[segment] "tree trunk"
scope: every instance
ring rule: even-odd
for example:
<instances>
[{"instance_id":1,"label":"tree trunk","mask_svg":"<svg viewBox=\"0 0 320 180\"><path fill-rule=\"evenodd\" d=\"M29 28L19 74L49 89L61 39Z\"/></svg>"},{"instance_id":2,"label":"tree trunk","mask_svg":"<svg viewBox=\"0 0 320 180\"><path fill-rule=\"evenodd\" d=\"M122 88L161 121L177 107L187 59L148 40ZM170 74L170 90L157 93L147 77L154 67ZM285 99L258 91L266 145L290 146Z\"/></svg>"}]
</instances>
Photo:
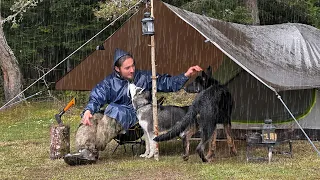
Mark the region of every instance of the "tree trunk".
<instances>
[{"instance_id":1,"label":"tree trunk","mask_svg":"<svg viewBox=\"0 0 320 180\"><path fill-rule=\"evenodd\" d=\"M18 101L22 96L23 98L23 94L17 98L13 100L12 99L22 91L22 74L19 68L18 63L15 56L13 52L7 43L4 33L3 28L2 18L0 15L0 64L3 75L3 83L5 99L6 102L12 100L11 103Z\"/></svg>"},{"instance_id":2,"label":"tree trunk","mask_svg":"<svg viewBox=\"0 0 320 180\"><path fill-rule=\"evenodd\" d=\"M259 13L258 8L258 4L257 0L244 0L246 7L251 11L251 15L253 20L253 22L252 24L254 25L258 25L260 24Z\"/></svg>"}]
</instances>

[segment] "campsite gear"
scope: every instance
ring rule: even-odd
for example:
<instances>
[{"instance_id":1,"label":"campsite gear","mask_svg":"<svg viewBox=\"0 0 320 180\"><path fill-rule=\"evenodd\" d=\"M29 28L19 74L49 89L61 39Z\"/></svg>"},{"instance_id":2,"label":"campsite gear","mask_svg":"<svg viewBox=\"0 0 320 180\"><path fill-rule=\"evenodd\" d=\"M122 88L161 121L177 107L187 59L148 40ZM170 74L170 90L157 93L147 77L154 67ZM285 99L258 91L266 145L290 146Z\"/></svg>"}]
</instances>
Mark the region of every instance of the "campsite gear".
<instances>
[{"instance_id":1,"label":"campsite gear","mask_svg":"<svg viewBox=\"0 0 320 180\"><path fill-rule=\"evenodd\" d=\"M140 138L143 136L144 132L139 123L136 123L135 125L127 130L121 131L114 139L118 144L115 149L114 148L112 155L117 150L120 145L124 145L123 146L126 153L126 144L132 144L131 149L134 157L135 153L133 147L139 145L139 150L141 153L141 146L143 146L145 145L145 141ZM157 105L160 106L164 104L165 98L166 97L162 96L157 100ZM103 113L102 111L101 113Z\"/></svg>"},{"instance_id":2,"label":"campsite gear","mask_svg":"<svg viewBox=\"0 0 320 180\"><path fill-rule=\"evenodd\" d=\"M252 160L267 160L270 164L272 157L273 154L281 154L290 155L291 159L293 157L292 150L292 145L291 134L290 136L291 131L285 130L287 131L281 130L285 132L285 135L282 136L282 138L277 138L276 129L274 125L272 125L272 120L270 119L266 119L264 125L259 127L256 127L249 129L248 135L246 137L246 157L248 162ZM255 155L255 150L261 148L267 148L267 155L269 156L265 157L261 156L261 153ZM289 147L289 151L284 151L282 147L278 149L276 147L283 144L285 144L287 143Z\"/></svg>"},{"instance_id":3,"label":"campsite gear","mask_svg":"<svg viewBox=\"0 0 320 180\"><path fill-rule=\"evenodd\" d=\"M55 118L57 122L60 126L63 126L63 121L62 123L61 117L67 110L75 104L75 98L73 98L67 105L60 113L55 115Z\"/></svg>"},{"instance_id":4,"label":"campsite gear","mask_svg":"<svg viewBox=\"0 0 320 180\"><path fill-rule=\"evenodd\" d=\"M131 149L134 157L135 153L134 152L134 146L138 144L141 152L141 146L144 145L145 145L145 141L141 139L144 133L143 130L138 123L132 127L122 133L121 131L114 139L118 144L113 151L112 154L115 152L120 145L124 145L123 146L126 153L126 149L125 145L128 144L132 144Z\"/></svg>"},{"instance_id":5,"label":"campsite gear","mask_svg":"<svg viewBox=\"0 0 320 180\"><path fill-rule=\"evenodd\" d=\"M146 12L144 13L144 17L141 21L142 25L142 35L147 35L151 36L155 34L154 29L154 18L149 16L151 16L151 13L150 12Z\"/></svg>"},{"instance_id":6,"label":"campsite gear","mask_svg":"<svg viewBox=\"0 0 320 180\"><path fill-rule=\"evenodd\" d=\"M251 160L268 160L269 164L271 162L272 156L272 152L274 145L275 147L275 142L273 143L257 143L253 141L251 141L247 139L246 154L247 162L249 162ZM266 147L267 149L268 154L268 158L263 157L259 156L254 156L253 153L254 149L258 148L259 147Z\"/></svg>"},{"instance_id":7,"label":"campsite gear","mask_svg":"<svg viewBox=\"0 0 320 180\"><path fill-rule=\"evenodd\" d=\"M247 136L246 155L247 162L251 161L252 160L260 160L264 161L266 160L270 163L272 159L273 154L279 154L288 155L292 158L293 157L293 153L292 148L293 150L292 144L292 140L288 139L279 141L278 140L271 143L272 142L263 143L261 140L261 134L259 133L255 133L250 136ZM267 157L255 154L255 150L259 149L257 148L267 148ZM283 150L281 149L284 147L278 148L282 150L280 151L275 148L277 147L284 144L288 144L289 148L289 150ZM259 137L260 134L260 139Z\"/></svg>"},{"instance_id":8,"label":"campsite gear","mask_svg":"<svg viewBox=\"0 0 320 180\"><path fill-rule=\"evenodd\" d=\"M65 155L70 152L70 126L68 125L64 125L61 119L62 115L71 107L75 104L75 99L74 97L60 113L55 115L55 118L58 124L59 125L52 124L50 128L50 159L57 159L61 158Z\"/></svg>"},{"instance_id":9,"label":"campsite gear","mask_svg":"<svg viewBox=\"0 0 320 180\"><path fill-rule=\"evenodd\" d=\"M96 163L96 162L98 158L98 152L92 152L87 149L81 149L83 150L79 150L79 152L74 154L68 154L64 156L64 160L67 164L71 166L80 165L84 165Z\"/></svg>"},{"instance_id":10,"label":"campsite gear","mask_svg":"<svg viewBox=\"0 0 320 180\"><path fill-rule=\"evenodd\" d=\"M275 132L276 127L272 124L272 120L271 119L267 119L266 118L265 123L262 128L262 143L275 143L275 142L277 139L277 134Z\"/></svg>"},{"instance_id":11,"label":"campsite gear","mask_svg":"<svg viewBox=\"0 0 320 180\"><path fill-rule=\"evenodd\" d=\"M252 133L248 135L246 141L247 139L247 143L261 143L262 142L262 138L261 133L255 132L256 133Z\"/></svg>"}]
</instances>

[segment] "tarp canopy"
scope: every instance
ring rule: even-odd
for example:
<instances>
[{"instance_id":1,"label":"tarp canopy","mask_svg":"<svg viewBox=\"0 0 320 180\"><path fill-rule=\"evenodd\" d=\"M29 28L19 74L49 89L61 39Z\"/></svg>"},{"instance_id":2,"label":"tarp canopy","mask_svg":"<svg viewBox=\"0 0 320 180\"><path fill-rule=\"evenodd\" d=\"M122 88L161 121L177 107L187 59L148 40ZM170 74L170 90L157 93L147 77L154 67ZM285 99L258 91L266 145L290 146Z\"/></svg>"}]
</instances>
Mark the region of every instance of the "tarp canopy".
<instances>
[{"instance_id":1,"label":"tarp canopy","mask_svg":"<svg viewBox=\"0 0 320 180\"><path fill-rule=\"evenodd\" d=\"M154 13L156 18L155 23L155 41L157 68L157 72L176 75L184 71L192 65L197 64L205 68L210 64L215 72L220 69L220 65L227 56L239 66L239 70L245 70L268 85L274 88L278 91L300 89L311 89L320 87L320 30L308 25L293 23L289 23L274 25L261 26L243 25L234 23L226 22L189 12L159 1L155 1ZM114 49L119 48L129 51L137 61L137 68L142 69L151 69L150 64L150 49L147 45L150 41L148 37L141 35L141 20L144 11L142 9L134 15L120 28L104 42L105 50L99 50L95 51L70 72L68 73L56 83L56 89L61 90L90 90L107 75L112 72L112 60ZM236 70L228 76L233 79L231 75L235 76L241 71ZM205 39L207 39L210 43L205 43Z\"/></svg>"},{"instance_id":2,"label":"tarp canopy","mask_svg":"<svg viewBox=\"0 0 320 180\"><path fill-rule=\"evenodd\" d=\"M204 16L180 9L176 7L166 4L167 8L168 7L182 19L194 28L223 52L234 61L249 72L256 75L269 85L279 91L284 90L316 88L320 86L320 30L308 25L294 23L290 23L275 25L258 26L244 25L222 21Z\"/></svg>"}]
</instances>

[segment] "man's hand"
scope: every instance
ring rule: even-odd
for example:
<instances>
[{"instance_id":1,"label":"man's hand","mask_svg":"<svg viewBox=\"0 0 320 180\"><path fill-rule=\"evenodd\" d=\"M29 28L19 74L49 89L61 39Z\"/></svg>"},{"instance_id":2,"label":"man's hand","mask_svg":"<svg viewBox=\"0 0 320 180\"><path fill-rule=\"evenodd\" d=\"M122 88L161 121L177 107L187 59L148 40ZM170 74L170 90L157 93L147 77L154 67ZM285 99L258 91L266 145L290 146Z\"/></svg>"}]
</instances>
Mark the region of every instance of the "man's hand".
<instances>
[{"instance_id":1,"label":"man's hand","mask_svg":"<svg viewBox=\"0 0 320 180\"><path fill-rule=\"evenodd\" d=\"M186 73L184 75L189 78L198 72L203 71L202 68L197 65L195 66L190 67Z\"/></svg>"},{"instance_id":2,"label":"man's hand","mask_svg":"<svg viewBox=\"0 0 320 180\"><path fill-rule=\"evenodd\" d=\"M82 123L82 124L91 126L93 124L90 122L90 118L92 118L92 115L90 111L88 110L86 110L81 121Z\"/></svg>"}]
</instances>

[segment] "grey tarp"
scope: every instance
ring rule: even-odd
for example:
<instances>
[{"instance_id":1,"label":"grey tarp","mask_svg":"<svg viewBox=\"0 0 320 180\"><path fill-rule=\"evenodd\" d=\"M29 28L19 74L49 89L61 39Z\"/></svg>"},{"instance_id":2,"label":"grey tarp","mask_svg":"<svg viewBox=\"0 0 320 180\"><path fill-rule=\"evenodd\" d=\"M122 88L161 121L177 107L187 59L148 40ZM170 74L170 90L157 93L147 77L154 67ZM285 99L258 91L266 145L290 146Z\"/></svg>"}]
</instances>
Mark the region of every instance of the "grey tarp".
<instances>
[{"instance_id":1,"label":"grey tarp","mask_svg":"<svg viewBox=\"0 0 320 180\"><path fill-rule=\"evenodd\" d=\"M278 98L272 90L280 91L280 95L297 120L298 119L302 128L313 130L320 129L319 112L319 93L314 89L320 87L320 30L308 25L293 23L289 23L274 25L255 26L251 25L245 25L221 21L216 19L196 14L165 4L170 9L178 16L188 24L197 30L200 34L217 47L227 56L233 61L231 62L225 59L224 63L215 74L215 78L219 79L221 82L228 83L228 87L233 96L235 103L234 111L232 115L232 125L234 129L249 129L257 126L259 127L265 118L271 118L279 129L299 128ZM299 129L295 134L298 139L303 138ZM319 135L313 132L312 139L318 139ZM257 81L262 80L270 89ZM241 71L241 68L247 71L248 73ZM232 82L228 82L231 78Z\"/></svg>"},{"instance_id":2,"label":"grey tarp","mask_svg":"<svg viewBox=\"0 0 320 180\"><path fill-rule=\"evenodd\" d=\"M222 51L230 58L252 74L257 76L267 84L279 91L283 90L300 89L308 89L320 87L320 30L308 25L294 23L290 23L275 25L260 26L244 25L222 21L183 10L167 4L165 5L169 8L187 23L193 27L206 38Z\"/></svg>"}]
</instances>

